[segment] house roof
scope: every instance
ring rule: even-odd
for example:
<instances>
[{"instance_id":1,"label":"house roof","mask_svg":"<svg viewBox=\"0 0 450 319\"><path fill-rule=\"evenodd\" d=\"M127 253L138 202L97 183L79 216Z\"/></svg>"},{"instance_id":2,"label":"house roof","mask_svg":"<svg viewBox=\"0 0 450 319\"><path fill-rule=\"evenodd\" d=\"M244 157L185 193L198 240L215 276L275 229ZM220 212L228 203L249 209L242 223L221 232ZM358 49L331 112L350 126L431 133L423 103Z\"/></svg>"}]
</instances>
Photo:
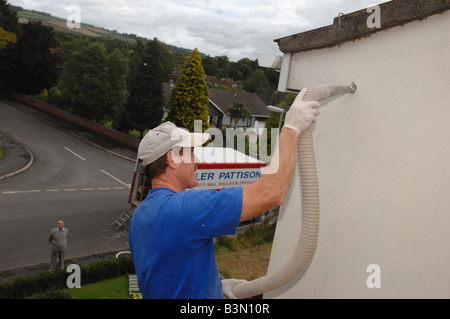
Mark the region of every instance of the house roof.
<instances>
[{"instance_id":1,"label":"house roof","mask_svg":"<svg viewBox=\"0 0 450 319\"><path fill-rule=\"evenodd\" d=\"M241 81L235 81L234 79L230 78L223 78L220 80L220 84L231 88L238 89L242 90L243 89L243 85Z\"/></svg>"},{"instance_id":2,"label":"house roof","mask_svg":"<svg viewBox=\"0 0 450 319\"><path fill-rule=\"evenodd\" d=\"M207 83L211 83L213 85L217 87L219 86L220 82L216 76L211 76L205 75L205 80Z\"/></svg>"},{"instance_id":3,"label":"house roof","mask_svg":"<svg viewBox=\"0 0 450 319\"><path fill-rule=\"evenodd\" d=\"M285 53L299 52L336 46L354 40L369 36L374 33L394 27L403 25L417 20L421 20L435 14L442 13L450 9L450 0L392 0L379 5L381 22L380 27L369 27L367 22L372 19L371 16L374 11L370 9L364 9L347 14L341 15L335 18L332 25L285 37L273 40L278 43L280 50Z\"/></svg>"},{"instance_id":4,"label":"house roof","mask_svg":"<svg viewBox=\"0 0 450 319\"><path fill-rule=\"evenodd\" d=\"M210 94L209 99L215 107L216 106L222 113L227 114L228 112L228 108L232 106L234 102L239 101L244 102L251 111L251 116L265 117L269 117L269 111L264 103L256 93L241 91L226 90L222 89L210 88L209 90Z\"/></svg>"},{"instance_id":5,"label":"house roof","mask_svg":"<svg viewBox=\"0 0 450 319\"><path fill-rule=\"evenodd\" d=\"M251 116L262 117L269 117L269 111L264 103L259 96L255 93L240 91L230 90L215 88L209 88L209 99L212 105L216 107L221 113L226 114L228 113L228 108L232 106L234 102L239 101L244 102L251 111ZM164 93L166 104L166 106L170 108L169 102L172 94L171 89L172 88L169 83L163 83Z\"/></svg>"}]
</instances>

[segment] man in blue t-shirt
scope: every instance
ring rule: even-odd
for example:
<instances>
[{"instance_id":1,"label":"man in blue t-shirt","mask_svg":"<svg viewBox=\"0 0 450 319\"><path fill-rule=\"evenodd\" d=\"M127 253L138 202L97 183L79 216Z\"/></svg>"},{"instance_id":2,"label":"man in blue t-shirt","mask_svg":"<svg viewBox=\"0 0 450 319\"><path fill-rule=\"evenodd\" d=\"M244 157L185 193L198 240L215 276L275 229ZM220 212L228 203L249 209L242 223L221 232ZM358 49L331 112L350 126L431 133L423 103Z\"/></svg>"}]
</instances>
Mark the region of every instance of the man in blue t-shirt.
<instances>
[{"instance_id":1,"label":"man in blue t-shirt","mask_svg":"<svg viewBox=\"0 0 450 319\"><path fill-rule=\"evenodd\" d=\"M255 183L241 187L234 187L218 191L206 190L185 190L198 185L195 173L198 160L194 154L194 147L203 145L209 138L208 134L196 133L189 133L170 122L166 122L148 132L139 144L138 155L145 170L146 177L151 183L151 188L145 200L137 207L130 222L129 233L130 248L137 274L139 286L144 298L180 298L184 299L223 298L236 298L232 292L232 287L242 281L234 279L220 280L215 259L213 237L235 233L239 222L249 219L282 204L289 188L295 168L298 139L299 135L308 128L315 119L319 102L302 102L306 90L301 91L287 113L276 153L262 175Z\"/></svg>"}]
</instances>

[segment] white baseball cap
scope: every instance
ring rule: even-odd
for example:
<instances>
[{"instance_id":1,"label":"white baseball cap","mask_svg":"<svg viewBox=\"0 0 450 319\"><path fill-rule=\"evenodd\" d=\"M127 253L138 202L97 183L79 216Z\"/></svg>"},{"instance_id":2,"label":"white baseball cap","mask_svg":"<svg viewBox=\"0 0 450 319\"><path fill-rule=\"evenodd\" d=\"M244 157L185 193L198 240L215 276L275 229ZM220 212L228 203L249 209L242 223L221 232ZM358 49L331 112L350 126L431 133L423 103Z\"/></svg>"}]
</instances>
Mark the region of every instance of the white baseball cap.
<instances>
[{"instance_id":1,"label":"white baseball cap","mask_svg":"<svg viewBox=\"0 0 450 319\"><path fill-rule=\"evenodd\" d=\"M195 147L203 145L208 140L210 136L208 133L191 133L185 129L179 128L171 122L165 122L149 131L148 132L141 141L138 148L138 158L142 160L142 164L144 167L153 162L171 150L175 147Z\"/></svg>"}]
</instances>

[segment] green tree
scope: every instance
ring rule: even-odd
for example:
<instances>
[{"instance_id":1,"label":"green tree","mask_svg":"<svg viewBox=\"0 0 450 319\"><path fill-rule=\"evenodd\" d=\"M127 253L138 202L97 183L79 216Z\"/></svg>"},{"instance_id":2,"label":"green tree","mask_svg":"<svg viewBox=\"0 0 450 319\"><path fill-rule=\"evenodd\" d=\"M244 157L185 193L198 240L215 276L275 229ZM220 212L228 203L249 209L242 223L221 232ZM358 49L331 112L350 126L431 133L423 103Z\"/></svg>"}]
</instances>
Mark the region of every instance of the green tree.
<instances>
[{"instance_id":1,"label":"green tree","mask_svg":"<svg viewBox=\"0 0 450 319\"><path fill-rule=\"evenodd\" d=\"M240 101L237 101L233 103L233 105L226 111L228 111L231 118L232 122L234 121L234 129L236 129L236 127L240 119L248 119L251 115L251 110L247 107L245 103Z\"/></svg>"},{"instance_id":2,"label":"green tree","mask_svg":"<svg viewBox=\"0 0 450 319\"><path fill-rule=\"evenodd\" d=\"M217 74L207 74L210 75L216 75L219 79L224 78L232 78L237 79L235 75L232 71L233 66L235 63L230 62L228 57L226 56L219 56L214 58L217 64L218 68Z\"/></svg>"},{"instance_id":3,"label":"green tree","mask_svg":"<svg viewBox=\"0 0 450 319\"><path fill-rule=\"evenodd\" d=\"M161 123L164 113L164 102L163 81L165 77L162 65L162 56L161 43L155 39L146 43L138 63L133 66L133 71L130 77L128 88L128 97L125 106L126 114L126 120L129 126L139 131L142 139L144 131L155 127Z\"/></svg>"},{"instance_id":4,"label":"green tree","mask_svg":"<svg viewBox=\"0 0 450 319\"><path fill-rule=\"evenodd\" d=\"M9 90L14 90L26 94L38 94L45 88L50 88L56 83L58 76L58 70L59 58L57 54L50 50L56 46L53 30L51 27L45 26L40 22L31 22L22 26L18 36L17 43L8 45L7 47L0 51L0 73L2 76L2 86Z\"/></svg>"},{"instance_id":5,"label":"green tree","mask_svg":"<svg viewBox=\"0 0 450 319\"><path fill-rule=\"evenodd\" d=\"M48 103L53 106L60 107L62 107L63 106L62 101L62 96L61 92L58 87L52 87L48 92L47 103Z\"/></svg>"},{"instance_id":6,"label":"green tree","mask_svg":"<svg viewBox=\"0 0 450 319\"><path fill-rule=\"evenodd\" d=\"M274 91L275 93L275 88L271 87L271 86L265 75L264 71L260 69L256 69L256 70L250 73L243 82L245 90L251 92L255 93L264 101L268 104L270 104L273 97Z\"/></svg>"},{"instance_id":7,"label":"green tree","mask_svg":"<svg viewBox=\"0 0 450 319\"><path fill-rule=\"evenodd\" d=\"M6 31L8 31L17 34L19 29L17 14L11 10L10 4L7 3L6 0L0 0L0 28L2 28Z\"/></svg>"},{"instance_id":8,"label":"green tree","mask_svg":"<svg viewBox=\"0 0 450 319\"><path fill-rule=\"evenodd\" d=\"M128 72L128 63L127 59L124 55L120 49L115 49L112 53L108 58L108 71L109 79L111 87L112 116L114 123L118 121L124 107L126 99L127 82Z\"/></svg>"},{"instance_id":9,"label":"green tree","mask_svg":"<svg viewBox=\"0 0 450 319\"><path fill-rule=\"evenodd\" d=\"M175 66L175 61L174 56L165 44L155 39L159 45L160 61L162 68L164 81L168 81L172 74L174 70Z\"/></svg>"},{"instance_id":10,"label":"green tree","mask_svg":"<svg viewBox=\"0 0 450 319\"><path fill-rule=\"evenodd\" d=\"M111 99L112 92L110 80L108 72L108 62L105 47L99 43L93 43L71 54L65 63L60 81L60 88L64 102L68 106L69 110L85 118L100 122L107 116L113 115L113 109Z\"/></svg>"},{"instance_id":11,"label":"green tree","mask_svg":"<svg viewBox=\"0 0 450 319\"><path fill-rule=\"evenodd\" d=\"M172 93L172 97L170 103L171 108L169 114L168 119L178 126L183 127L192 132L194 129L194 120L202 120L202 129L203 131L209 127L208 118L209 120L208 101L209 91L204 76L204 70L202 66L202 60L198 49L194 49L185 61L184 66L181 72L181 76L177 81Z\"/></svg>"},{"instance_id":12,"label":"green tree","mask_svg":"<svg viewBox=\"0 0 450 319\"><path fill-rule=\"evenodd\" d=\"M235 80L243 80L249 77L254 71L257 67L257 61L251 61L251 60L247 58L243 58L237 62L238 71L238 75Z\"/></svg>"},{"instance_id":13,"label":"green tree","mask_svg":"<svg viewBox=\"0 0 450 319\"><path fill-rule=\"evenodd\" d=\"M17 37L15 33L6 31L1 27L0 28L0 50L4 49L5 48L10 44L13 44L17 42Z\"/></svg>"},{"instance_id":14,"label":"green tree","mask_svg":"<svg viewBox=\"0 0 450 319\"><path fill-rule=\"evenodd\" d=\"M209 56L206 56L202 58L202 65L204 69L206 75L215 76L217 76L219 69L217 61L213 58Z\"/></svg>"}]
</instances>

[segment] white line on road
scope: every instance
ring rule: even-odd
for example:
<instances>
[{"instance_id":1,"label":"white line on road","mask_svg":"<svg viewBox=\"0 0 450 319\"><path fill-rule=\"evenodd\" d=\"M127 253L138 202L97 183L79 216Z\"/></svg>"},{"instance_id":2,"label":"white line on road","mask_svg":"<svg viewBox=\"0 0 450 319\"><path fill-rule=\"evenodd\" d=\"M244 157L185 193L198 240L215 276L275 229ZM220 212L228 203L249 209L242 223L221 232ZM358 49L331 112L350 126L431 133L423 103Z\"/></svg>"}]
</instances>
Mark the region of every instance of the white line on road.
<instances>
[{"instance_id":1,"label":"white line on road","mask_svg":"<svg viewBox=\"0 0 450 319\"><path fill-rule=\"evenodd\" d=\"M48 192L48 193L52 192L54 193L63 191L66 192L88 191L92 191L96 190L100 191L111 190L123 190L127 188L123 187L108 187L88 188L84 188L78 189L74 188L62 189L64 190L56 189L36 190L26 190L6 191L2 191L1 194L26 194L44 192Z\"/></svg>"},{"instance_id":2,"label":"white line on road","mask_svg":"<svg viewBox=\"0 0 450 319\"><path fill-rule=\"evenodd\" d=\"M84 158L70 149L66 147L63 147L68 151L82 160L85 161L85 158Z\"/></svg>"},{"instance_id":3,"label":"white line on road","mask_svg":"<svg viewBox=\"0 0 450 319\"><path fill-rule=\"evenodd\" d=\"M37 193L42 191L40 190L26 190L22 191L3 191L2 194L20 194L33 193Z\"/></svg>"},{"instance_id":4,"label":"white line on road","mask_svg":"<svg viewBox=\"0 0 450 319\"><path fill-rule=\"evenodd\" d=\"M129 188L131 188L131 185L129 184L127 184L115 177L109 173L105 171L102 168L101 171L102 172L107 175L114 179L123 185Z\"/></svg>"}]
</instances>

